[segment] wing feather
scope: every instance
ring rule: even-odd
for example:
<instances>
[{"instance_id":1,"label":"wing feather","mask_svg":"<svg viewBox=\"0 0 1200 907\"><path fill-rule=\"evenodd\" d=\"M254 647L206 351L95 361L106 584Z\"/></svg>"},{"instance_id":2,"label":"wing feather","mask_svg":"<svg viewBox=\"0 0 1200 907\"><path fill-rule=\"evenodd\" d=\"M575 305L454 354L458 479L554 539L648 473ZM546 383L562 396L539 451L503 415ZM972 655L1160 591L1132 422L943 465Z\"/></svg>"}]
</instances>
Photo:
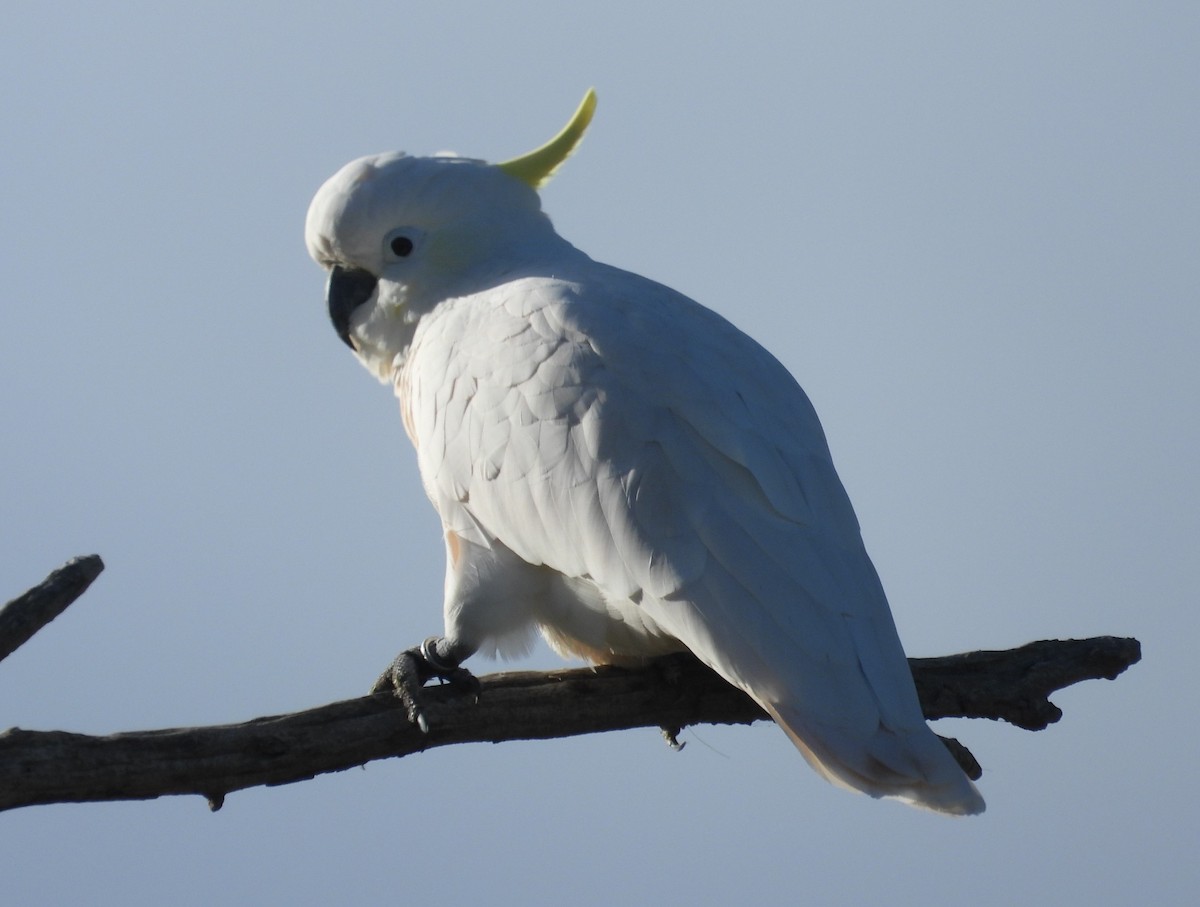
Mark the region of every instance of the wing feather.
<instances>
[{"instance_id":1,"label":"wing feather","mask_svg":"<svg viewBox=\"0 0 1200 907\"><path fill-rule=\"evenodd\" d=\"M456 300L420 324L409 360L411 400L423 479L446 524L483 546L497 540L529 564L550 567L572 582L590 582L608 603L636 603L647 618L765 706L824 775L839 783L879 796L896 796L949 812L982 810L982 800L924 721L882 587L862 544L856 517L835 470L816 414L792 376L765 350L722 318L656 283L590 262L581 280L531 278L512 282L481 297ZM459 443L463 423L471 443Z\"/></svg>"}]
</instances>

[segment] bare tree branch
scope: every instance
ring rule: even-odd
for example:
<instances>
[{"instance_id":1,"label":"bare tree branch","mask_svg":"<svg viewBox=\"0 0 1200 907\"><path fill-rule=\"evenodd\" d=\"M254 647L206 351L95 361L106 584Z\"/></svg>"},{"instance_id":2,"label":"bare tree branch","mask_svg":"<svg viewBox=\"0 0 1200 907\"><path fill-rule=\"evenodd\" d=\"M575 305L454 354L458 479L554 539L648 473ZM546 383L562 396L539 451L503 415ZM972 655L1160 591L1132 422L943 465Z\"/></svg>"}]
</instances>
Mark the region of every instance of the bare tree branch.
<instances>
[{"instance_id":1,"label":"bare tree branch","mask_svg":"<svg viewBox=\"0 0 1200 907\"><path fill-rule=\"evenodd\" d=\"M1002 720L1028 730L1040 730L1062 718L1062 711L1047 698L1051 693L1084 680L1095 679L1114 679L1141 658L1140 643L1134 638L1096 637L1088 639L1032 642L1016 649L996 651L978 651L945 657L909 659L925 716L930 720L946 717L966 717Z\"/></svg>"},{"instance_id":2,"label":"bare tree branch","mask_svg":"<svg viewBox=\"0 0 1200 907\"><path fill-rule=\"evenodd\" d=\"M84 592L105 567L99 555L76 557L51 574L40 584L11 601L0 610L0 661L26 642L39 630L58 616Z\"/></svg>"},{"instance_id":3,"label":"bare tree branch","mask_svg":"<svg viewBox=\"0 0 1200 907\"><path fill-rule=\"evenodd\" d=\"M254 786L291 783L373 761L457 743L544 739L641 727L661 727L671 742L683 726L709 723L750 723L767 717L752 700L688 654L665 657L638 669L591 668L546 672L510 672L483 676L478 701L447 686L423 690L422 709L430 729L426 734L409 721L405 705L388 692L293 713L229 725L122 733L106 736L13 729L0 734L0 810L45 803L148 799L165 795L200 794L218 809L227 793ZM1140 644L1134 639L1103 638L1037 642L1012 650L910 660L926 717L978 717L1004 720L1023 728L1040 729L1062 716L1048 694L1084 679L1113 678L1140 659ZM76 559L17 602L41 595L59 604L30 609L45 619L22 617L12 638L27 638L64 608L84 587L100 570L100 559ZM972 777L979 775L978 765L957 740L946 743Z\"/></svg>"}]
</instances>

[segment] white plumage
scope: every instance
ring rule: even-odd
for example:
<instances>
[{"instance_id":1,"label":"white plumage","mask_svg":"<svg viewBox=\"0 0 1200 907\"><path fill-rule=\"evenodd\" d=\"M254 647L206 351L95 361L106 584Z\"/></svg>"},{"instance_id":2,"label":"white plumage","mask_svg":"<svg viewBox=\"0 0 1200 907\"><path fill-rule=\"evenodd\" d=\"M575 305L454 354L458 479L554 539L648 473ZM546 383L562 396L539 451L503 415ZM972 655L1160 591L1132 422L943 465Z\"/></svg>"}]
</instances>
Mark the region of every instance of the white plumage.
<instances>
[{"instance_id":1,"label":"white plumage","mask_svg":"<svg viewBox=\"0 0 1200 907\"><path fill-rule=\"evenodd\" d=\"M453 157L415 158L389 153L352 162L320 188L308 213L307 240L312 257L331 270L330 308L340 333L370 370L395 388L425 488L444 524L446 541L445 634L454 653L520 651L536 627L557 651L614 663L686 649L762 703L818 772L839 785L949 813L979 813L983 799L924 721L882 586L864 549L855 515L833 466L819 421L803 391L773 356L723 318L662 285L592 260L556 234L527 175L512 167Z\"/></svg>"}]
</instances>

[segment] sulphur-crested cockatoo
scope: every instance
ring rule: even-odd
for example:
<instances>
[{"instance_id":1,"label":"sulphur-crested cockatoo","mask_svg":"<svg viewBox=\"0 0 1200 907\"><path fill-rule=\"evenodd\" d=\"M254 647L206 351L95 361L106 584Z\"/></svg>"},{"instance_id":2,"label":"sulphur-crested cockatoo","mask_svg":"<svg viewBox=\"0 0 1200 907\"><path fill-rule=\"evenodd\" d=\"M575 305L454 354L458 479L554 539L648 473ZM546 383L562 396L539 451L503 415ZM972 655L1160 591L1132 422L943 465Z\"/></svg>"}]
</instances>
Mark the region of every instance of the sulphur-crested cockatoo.
<instances>
[{"instance_id":1,"label":"sulphur-crested cockatoo","mask_svg":"<svg viewBox=\"0 0 1200 907\"><path fill-rule=\"evenodd\" d=\"M328 272L327 303L336 331L373 375L394 388L427 493L443 521L445 544L444 634L419 649L432 673L447 674L476 651L521 652L535 627L558 652L602 663L624 663L686 649L762 705L820 774L841 786L956 815L982 811L981 796L924 720L888 604L813 409L797 382L769 352L717 314L661 284L593 260L555 233L536 192L571 153L591 118L596 99L590 91L566 129L539 150L499 165L446 154L424 158L389 152L352 161L320 187L307 214L308 251Z\"/></svg>"}]
</instances>

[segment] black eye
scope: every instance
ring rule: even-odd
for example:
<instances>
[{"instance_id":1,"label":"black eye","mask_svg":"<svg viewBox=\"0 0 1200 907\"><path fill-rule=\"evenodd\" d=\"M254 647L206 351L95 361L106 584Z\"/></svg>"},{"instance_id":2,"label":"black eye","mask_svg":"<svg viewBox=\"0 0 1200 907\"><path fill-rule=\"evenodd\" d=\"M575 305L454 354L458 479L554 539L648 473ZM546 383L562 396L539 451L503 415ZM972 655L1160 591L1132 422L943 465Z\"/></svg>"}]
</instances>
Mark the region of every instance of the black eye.
<instances>
[{"instance_id":1,"label":"black eye","mask_svg":"<svg viewBox=\"0 0 1200 907\"><path fill-rule=\"evenodd\" d=\"M396 236L390 241L389 246L393 254L399 257L407 257L413 250L414 246L412 240L405 236Z\"/></svg>"}]
</instances>

